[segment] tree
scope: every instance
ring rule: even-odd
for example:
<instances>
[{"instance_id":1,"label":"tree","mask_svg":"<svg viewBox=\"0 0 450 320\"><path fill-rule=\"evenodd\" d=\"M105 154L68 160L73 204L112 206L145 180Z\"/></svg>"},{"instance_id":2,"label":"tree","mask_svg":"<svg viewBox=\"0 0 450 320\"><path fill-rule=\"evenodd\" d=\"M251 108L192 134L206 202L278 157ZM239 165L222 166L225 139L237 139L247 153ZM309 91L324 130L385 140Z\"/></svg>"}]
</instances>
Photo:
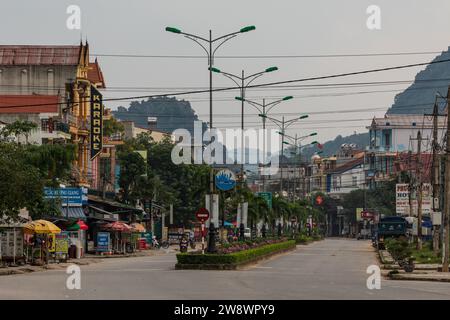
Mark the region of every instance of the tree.
<instances>
[{"instance_id":1,"label":"tree","mask_svg":"<svg viewBox=\"0 0 450 320\"><path fill-rule=\"evenodd\" d=\"M17 137L19 143L19 137L24 134L26 144L28 144L28 141L30 133L38 127L36 123L26 120L18 120L14 122L9 124L8 124L2 129L1 134L4 138L6 138L12 135L16 136Z\"/></svg>"},{"instance_id":2,"label":"tree","mask_svg":"<svg viewBox=\"0 0 450 320\"><path fill-rule=\"evenodd\" d=\"M0 146L0 177L2 177L0 185L0 220L13 220L17 219L19 212L22 208L29 207L42 200L43 196L43 189L44 185L38 169L34 167L25 161L24 152L21 146L14 144L2 144Z\"/></svg>"},{"instance_id":3,"label":"tree","mask_svg":"<svg viewBox=\"0 0 450 320\"><path fill-rule=\"evenodd\" d=\"M146 170L146 165L144 160L139 153L131 152L129 153L123 153L119 154L119 159L121 167L121 172L119 180L119 185L123 191L122 198L123 202L130 204L135 204L139 198L139 193L143 191L139 191L139 185L145 183L143 175L147 173Z\"/></svg>"},{"instance_id":4,"label":"tree","mask_svg":"<svg viewBox=\"0 0 450 320\"><path fill-rule=\"evenodd\" d=\"M122 123L118 121L113 117L109 118L111 119L105 120L103 122L103 132L104 136L111 136L115 134L120 134L124 133L124 127Z\"/></svg>"}]
</instances>

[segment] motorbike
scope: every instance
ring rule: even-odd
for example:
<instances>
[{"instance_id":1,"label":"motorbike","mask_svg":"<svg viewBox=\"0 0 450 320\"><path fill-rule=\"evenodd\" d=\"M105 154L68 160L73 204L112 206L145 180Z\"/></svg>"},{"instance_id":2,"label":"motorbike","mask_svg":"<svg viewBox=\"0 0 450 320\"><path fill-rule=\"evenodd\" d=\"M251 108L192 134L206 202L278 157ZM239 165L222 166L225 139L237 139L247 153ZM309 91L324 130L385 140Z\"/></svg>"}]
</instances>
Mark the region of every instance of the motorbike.
<instances>
[{"instance_id":1,"label":"motorbike","mask_svg":"<svg viewBox=\"0 0 450 320\"><path fill-rule=\"evenodd\" d=\"M398 261L399 266L404 269L404 271L409 273L414 271L415 266L414 259L415 258L410 257L409 258L405 258L401 260Z\"/></svg>"},{"instance_id":2,"label":"motorbike","mask_svg":"<svg viewBox=\"0 0 450 320\"><path fill-rule=\"evenodd\" d=\"M189 241L185 238L183 238L180 242L180 252L183 253L187 252L188 251L188 247Z\"/></svg>"},{"instance_id":3,"label":"motorbike","mask_svg":"<svg viewBox=\"0 0 450 320\"><path fill-rule=\"evenodd\" d=\"M169 243L168 241L162 241L160 244L154 235L152 238L152 247L156 249L160 249L162 247L164 249L168 249L170 244Z\"/></svg>"},{"instance_id":4,"label":"motorbike","mask_svg":"<svg viewBox=\"0 0 450 320\"><path fill-rule=\"evenodd\" d=\"M191 248L191 249L195 250L196 246L196 244L193 238L190 238L189 240L189 244Z\"/></svg>"}]
</instances>

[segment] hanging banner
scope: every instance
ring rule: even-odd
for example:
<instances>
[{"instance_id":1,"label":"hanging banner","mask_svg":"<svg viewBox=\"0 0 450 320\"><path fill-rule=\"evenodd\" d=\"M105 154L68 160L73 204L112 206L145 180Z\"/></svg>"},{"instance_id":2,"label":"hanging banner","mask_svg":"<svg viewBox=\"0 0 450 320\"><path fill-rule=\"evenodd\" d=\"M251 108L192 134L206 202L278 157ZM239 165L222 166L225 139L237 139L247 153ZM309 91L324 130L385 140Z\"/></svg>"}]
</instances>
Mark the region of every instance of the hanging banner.
<instances>
[{"instance_id":1,"label":"hanging banner","mask_svg":"<svg viewBox=\"0 0 450 320\"><path fill-rule=\"evenodd\" d=\"M404 215L417 216L418 204L417 197L414 191L411 195L411 203L413 212L410 212L410 201L409 197L410 193L409 186L408 184L403 183L401 184L396 184L396 213L400 215ZM422 214L429 216L431 213L432 204L431 189L431 185L428 183L422 183Z\"/></svg>"},{"instance_id":2,"label":"hanging banner","mask_svg":"<svg viewBox=\"0 0 450 320\"><path fill-rule=\"evenodd\" d=\"M90 134L91 160L92 160L101 153L102 149L103 135L103 109L102 96L100 92L93 86L91 86L91 104L90 113L91 127Z\"/></svg>"}]
</instances>

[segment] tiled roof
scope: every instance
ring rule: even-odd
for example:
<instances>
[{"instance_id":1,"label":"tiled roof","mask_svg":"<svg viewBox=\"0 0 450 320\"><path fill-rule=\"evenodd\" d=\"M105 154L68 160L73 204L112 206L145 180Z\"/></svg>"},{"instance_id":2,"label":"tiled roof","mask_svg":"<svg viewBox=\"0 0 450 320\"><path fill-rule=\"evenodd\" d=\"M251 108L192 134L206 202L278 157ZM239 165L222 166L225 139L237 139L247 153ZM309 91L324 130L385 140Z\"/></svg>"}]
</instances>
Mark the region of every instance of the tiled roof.
<instances>
[{"instance_id":1,"label":"tiled roof","mask_svg":"<svg viewBox=\"0 0 450 320\"><path fill-rule=\"evenodd\" d=\"M80 46L74 46L62 45L58 46L36 45L0 45L0 65L78 65L79 59Z\"/></svg>"},{"instance_id":2,"label":"tiled roof","mask_svg":"<svg viewBox=\"0 0 450 320\"><path fill-rule=\"evenodd\" d=\"M99 84L98 88L105 88L105 83L104 79L103 74L99 65L97 59L93 63L89 63L88 74L88 78L92 83Z\"/></svg>"},{"instance_id":3,"label":"tiled roof","mask_svg":"<svg viewBox=\"0 0 450 320\"><path fill-rule=\"evenodd\" d=\"M422 127L422 125L425 127L433 127L433 121L431 116L425 118L423 114L406 115L406 114L399 115L395 114L387 114L382 118L373 118L371 125L367 129L373 126L382 127L397 127L395 126L408 127L413 126ZM445 117L438 117L438 127L446 126L446 121Z\"/></svg>"},{"instance_id":4,"label":"tiled roof","mask_svg":"<svg viewBox=\"0 0 450 320\"><path fill-rule=\"evenodd\" d=\"M364 163L364 159L363 157L359 157L359 158L354 159L347 162L335 168L328 173L335 174L337 174L345 172L352 169L357 166L361 165Z\"/></svg>"},{"instance_id":5,"label":"tiled roof","mask_svg":"<svg viewBox=\"0 0 450 320\"><path fill-rule=\"evenodd\" d=\"M59 108L58 107L59 97L56 95L0 95L0 114L31 113L58 113Z\"/></svg>"}]
</instances>

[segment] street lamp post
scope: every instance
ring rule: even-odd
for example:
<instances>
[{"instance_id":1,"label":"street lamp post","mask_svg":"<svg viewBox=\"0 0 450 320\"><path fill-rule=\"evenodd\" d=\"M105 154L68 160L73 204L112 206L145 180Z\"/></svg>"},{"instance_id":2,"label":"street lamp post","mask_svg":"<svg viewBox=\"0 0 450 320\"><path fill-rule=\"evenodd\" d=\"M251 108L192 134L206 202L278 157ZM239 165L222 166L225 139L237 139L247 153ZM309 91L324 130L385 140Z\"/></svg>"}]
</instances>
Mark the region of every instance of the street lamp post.
<instances>
[{"instance_id":1,"label":"street lamp post","mask_svg":"<svg viewBox=\"0 0 450 320\"><path fill-rule=\"evenodd\" d=\"M245 99L243 100L248 103L259 111L259 116L262 117L263 131L263 157L265 157L266 135L266 117L267 115L270 110L281 102L293 99L293 96L287 96L283 98L266 104L266 100L264 98L262 104L251 100ZM263 189L264 193L266 191L265 178L265 174L262 175L263 181ZM265 163L264 159L263 158L262 164L263 162L263 167Z\"/></svg>"},{"instance_id":2,"label":"street lamp post","mask_svg":"<svg viewBox=\"0 0 450 320\"><path fill-rule=\"evenodd\" d=\"M279 134L292 141L294 143L290 143L284 140L284 144L290 145L294 147L295 149L295 155L298 156L300 155L300 159L299 163L301 166L301 154L300 150L305 147L319 143L316 141L314 141L308 144L301 146L300 142L309 137L312 137L317 135L316 131L305 136L299 137L296 133L295 137L285 134L287 133L278 132ZM295 196L296 180L294 175L294 187L293 198L295 201ZM294 168L294 172L295 174L295 170Z\"/></svg>"},{"instance_id":3,"label":"street lamp post","mask_svg":"<svg viewBox=\"0 0 450 320\"><path fill-rule=\"evenodd\" d=\"M246 76L244 70L242 70L241 75L237 75L222 71L218 68L210 67L210 72L220 73L234 82L240 89L240 96L234 99L241 101L241 163L240 167L241 177L241 192L243 191L244 181L244 164L245 152L244 129L244 110L245 92L248 86L255 80L265 74L278 70L278 67L271 67L267 68L263 71L252 74ZM243 214L244 202L243 196L241 199L241 214ZM242 222L239 229L244 230L244 226Z\"/></svg>"},{"instance_id":4,"label":"street lamp post","mask_svg":"<svg viewBox=\"0 0 450 320\"><path fill-rule=\"evenodd\" d=\"M285 120L284 116L283 116L281 121L277 119L270 117L266 115L261 115L259 116L264 117L270 120L277 125L280 129L281 134L282 138L281 155L280 168L281 166L280 177L280 196L282 196L283 190L283 165L284 149L284 145L285 143L284 138L285 130L291 125L299 120L304 119L310 117L307 115L303 115L299 117L293 119L287 120Z\"/></svg>"},{"instance_id":5,"label":"street lamp post","mask_svg":"<svg viewBox=\"0 0 450 320\"><path fill-rule=\"evenodd\" d=\"M238 31L221 36L213 39L212 34L212 30L209 30L209 38L207 39L203 37L183 32L180 29L172 27L166 27L165 30L169 32L182 35L198 44L207 54L209 70L209 103L210 107L209 118L209 126L211 130L213 127L213 119L212 76L212 70L214 63L214 56L216 52L224 43L242 33L245 33L256 29L255 26L246 26ZM215 228L212 222L210 225L210 239L208 247L208 252L215 252ZM214 182L214 174L211 168L210 179L210 188L209 207L211 211L213 215L213 204ZM213 49L213 43L218 43L216 47ZM208 48L205 47L205 42L208 46Z\"/></svg>"},{"instance_id":6,"label":"street lamp post","mask_svg":"<svg viewBox=\"0 0 450 320\"><path fill-rule=\"evenodd\" d=\"M317 141L313 141L309 144L308 144L301 146L301 141L309 137L316 136L317 134L316 132L303 136L298 137L296 133L295 137L285 134L287 133L277 132L281 135L289 140L293 141L293 143L290 143L284 140L284 144L290 145L294 147L295 149L295 154L296 156L300 156L299 162L301 165L301 154L300 150L305 147L311 145L317 144L318 142ZM294 176L294 185L293 200L295 200L296 180ZM294 172L295 174L295 169Z\"/></svg>"},{"instance_id":7,"label":"street lamp post","mask_svg":"<svg viewBox=\"0 0 450 320\"><path fill-rule=\"evenodd\" d=\"M212 76L214 61L214 56L216 52L224 43L242 33L245 33L256 29L255 26L248 26L240 29L239 31L230 33L213 39L212 34L212 30L209 30L209 38L207 39L203 37L183 32L180 29L172 27L166 27L165 30L176 34L180 34L189 39L193 41L203 48L207 55L208 60L209 72L209 99L210 104L209 125L212 130L213 126L212 89ZM214 49L213 44L219 42L220 42ZM206 48L202 42L207 44L209 48Z\"/></svg>"}]
</instances>

